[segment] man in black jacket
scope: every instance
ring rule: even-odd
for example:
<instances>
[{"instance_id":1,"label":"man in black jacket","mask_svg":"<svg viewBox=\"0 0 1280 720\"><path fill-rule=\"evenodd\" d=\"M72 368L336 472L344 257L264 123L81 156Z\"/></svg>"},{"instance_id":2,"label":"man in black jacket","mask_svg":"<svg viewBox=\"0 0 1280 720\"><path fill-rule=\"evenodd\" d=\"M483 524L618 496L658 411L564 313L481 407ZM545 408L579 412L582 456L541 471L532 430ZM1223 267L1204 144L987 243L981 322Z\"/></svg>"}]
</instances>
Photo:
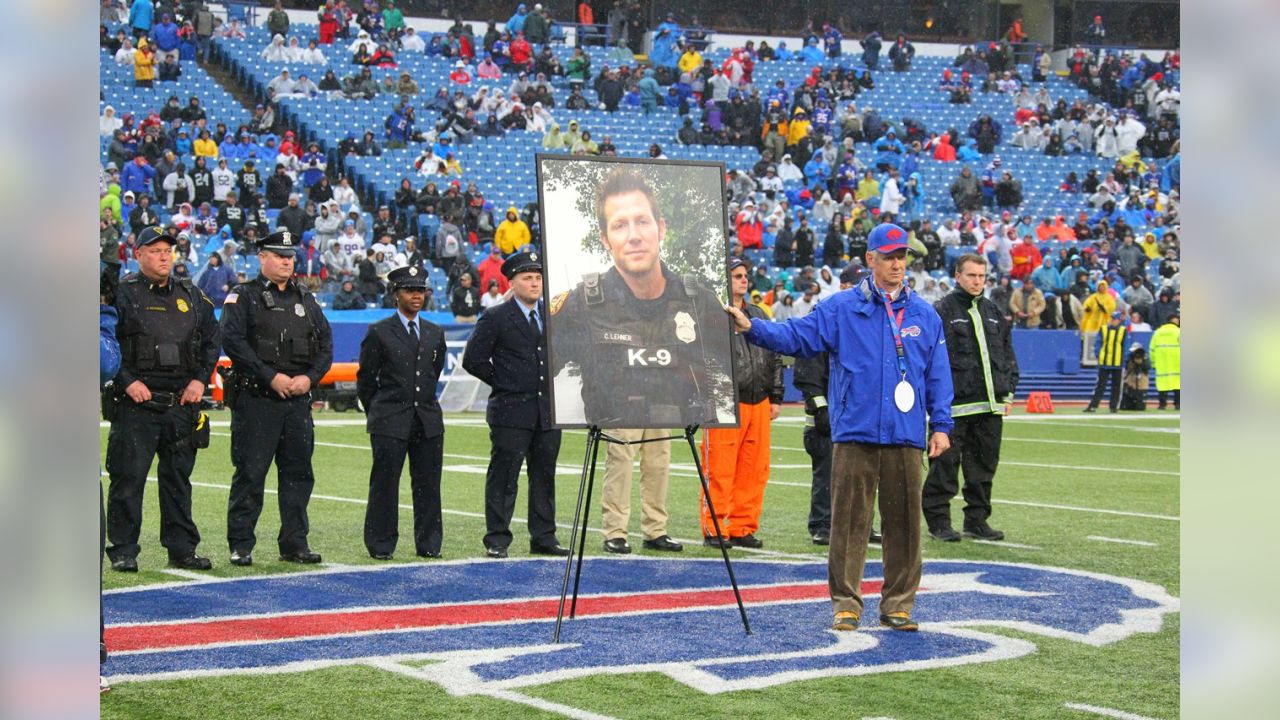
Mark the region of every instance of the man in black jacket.
<instances>
[{"instance_id":1,"label":"man in black jacket","mask_svg":"<svg viewBox=\"0 0 1280 720\"><path fill-rule=\"evenodd\" d=\"M487 421L490 427L491 453L485 488L486 535L483 540L488 558L506 558L512 538L510 524L516 501L520 469L527 457L529 482L528 524L531 554L566 556L569 552L556 539L554 485L556 465L561 441L561 430L552 428L545 339L545 310L542 302L542 258L536 251L513 254L503 263L502 272L511 282L513 297L482 314L464 350L463 368L492 388L487 407Z\"/></svg>"},{"instance_id":2,"label":"man in black jacket","mask_svg":"<svg viewBox=\"0 0 1280 720\"><path fill-rule=\"evenodd\" d=\"M287 196L287 206L282 209L277 216L276 229L287 229L297 237L301 237L308 228L308 218L305 210L299 206L300 194L292 193Z\"/></svg>"},{"instance_id":3,"label":"man in black jacket","mask_svg":"<svg viewBox=\"0 0 1280 720\"><path fill-rule=\"evenodd\" d=\"M417 266L393 269L388 275L397 308L395 315L370 325L361 346L357 376L357 393L366 412L366 422L373 453L363 539L371 558L390 561L398 540L398 488L405 457L409 457L414 519L414 544L418 557L440 558L442 535L440 488L444 431L441 410L436 399L435 389L446 360L446 345L442 328L417 316L425 300L427 273Z\"/></svg>"},{"instance_id":4,"label":"man in black jacket","mask_svg":"<svg viewBox=\"0 0 1280 720\"><path fill-rule=\"evenodd\" d=\"M277 163L274 174L267 180L265 194L268 207L272 209L282 209L287 204L295 182L287 173L285 167L282 163Z\"/></svg>"},{"instance_id":5,"label":"man in black jacket","mask_svg":"<svg viewBox=\"0 0 1280 720\"><path fill-rule=\"evenodd\" d=\"M832 445L827 395L829 382L828 353L820 353L812 357L796 358L794 369L794 385L803 394L806 417L802 443L811 460L812 471L811 500L808 529L814 545L830 545L831 511L830 481ZM845 267L840 274L840 290L846 290L856 285L862 273L862 267L852 264ZM883 538L872 526L868 542L879 544Z\"/></svg>"},{"instance_id":6,"label":"man in black jacket","mask_svg":"<svg viewBox=\"0 0 1280 720\"><path fill-rule=\"evenodd\" d=\"M314 440L311 391L331 368L333 353L332 330L314 296L293 277L299 239L281 229L258 241L259 277L239 284L225 300L220 321L225 354L231 359L237 394L231 405L232 462L235 467L228 500L228 542L233 566L250 566L256 541L255 529L262 510L266 478L273 460L277 467L280 522L278 545L282 561L315 565L323 560L308 545L309 523L307 508L315 481L312 459Z\"/></svg>"},{"instance_id":7,"label":"man in black jacket","mask_svg":"<svg viewBox=\"0 0 1280 720\"><path fill-rule=\"evenodd\" d=\"M958 473L964 470L964 536L989 541L1003 540L1005 534L988 526L992 481L998 466L1002 434L1002 421L1019 379L1019 371L1011 340L1011 327L996 304L983 296L988 264L982 256L967 254L958 259L955 270L957 288L934 305L942 319L951 364L954 392L952 414L956 424L950 449L931 463L923 491L922 510L932 538L953 543L962 538L951 526L949 502L958 492Z\"/></svg>"},{"instance_id":8,"label":"man in black jacket","mask_svg":"<svg viewBox=\"0 0 1280 720\"><path fill-rule=\"evenodd\" d=\"M193 437L200 422L200 401L219 354L220 334L211 301L189 281L171 276L175 238L156 227L145 227L138 235L135 254L140 270L121 279L115 299L121 360L111 396L114 408L105 464L110 477L107 511L107 531L111 544L105 549L116 572L137 572L145 483L154 459L159 456L158 474L161 542L168 552L169 566L189 570L210 570L211 562L195 553L201 537L193 518L190 477L196 461L198 444Z\"/></svg>"}]
</instances>

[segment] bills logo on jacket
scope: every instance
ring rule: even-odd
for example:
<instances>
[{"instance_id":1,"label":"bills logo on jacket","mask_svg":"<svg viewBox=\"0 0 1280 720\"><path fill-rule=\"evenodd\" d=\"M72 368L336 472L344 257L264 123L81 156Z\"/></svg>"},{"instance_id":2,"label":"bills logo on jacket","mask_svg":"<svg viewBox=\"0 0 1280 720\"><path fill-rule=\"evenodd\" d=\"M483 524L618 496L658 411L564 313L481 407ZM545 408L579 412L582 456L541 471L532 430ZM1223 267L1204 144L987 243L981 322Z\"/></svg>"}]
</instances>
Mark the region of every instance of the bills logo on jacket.
<instances>
[{"instance_id":1,"label":"bills logo on jacket","mask_svg":"<svg viewBox=\"0 0 1280 720\"><path fill-rule=\"evenodd\" d=\"M824 677L859 675L1011 660L1036 652L1034 641L1001 633L1000 629L1100 646L1160 630L1165 614L1178 611L1179 601L1159 586L1140 581L1071 570L992 562L940 561L926 563L916 610L921 633L895 633L872 626L854 633L831 632L825 562L738 561L734 564L754 634L743 634L721 560L654 560L639 558L587 558L577 619L566 620L559 645L550 644L563 562L552 560L430 563L179 584L106 593L107 644L113 651L104 671L115 682L237 674L295 672L339 665L367 665L437 683L453 694L485 694L590 675L656 671L709 694ZM864 590L868 618L877 617L880 563L868 562Z\"/></svg>"},{"instance_id":2,"label":"bills logo on jacket","mask_svg":"<svg viewBox=\"0 0 1280 720\"><path fill-rule=\"evenodd\" d=\"M921 333L921 329L915 325L914 325L901 328L901 335L904 337L918 337Z\"/></svg>"}]
</instances>

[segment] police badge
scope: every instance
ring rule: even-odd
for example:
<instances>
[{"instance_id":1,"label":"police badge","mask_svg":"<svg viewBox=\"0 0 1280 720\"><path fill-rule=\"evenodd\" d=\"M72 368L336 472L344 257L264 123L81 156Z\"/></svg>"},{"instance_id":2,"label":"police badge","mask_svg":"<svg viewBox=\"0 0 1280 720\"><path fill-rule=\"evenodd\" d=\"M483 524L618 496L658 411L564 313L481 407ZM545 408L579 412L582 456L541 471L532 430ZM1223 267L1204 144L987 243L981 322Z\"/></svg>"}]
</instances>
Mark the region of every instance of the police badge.
<instances>
[{"instance_id":1,"label":"police badge","mask_svg":"<svg viewBox=\"0 0 1280 720\"><path fill-rule=\"evenodd\" d=\"M294 310L295 314L299 317L305 317L305 311L304 306L300 303L296 303Z\"/></svg>"},{"instance_id":2,"label":"police badge","mask_svg":"<svg viewBox=\"0 0 1280 720\"><path fill-rule=\"evenodd\" d=\"M675 313L674 322L676 326L676 337L682 342L687 344L696 341L696 325L694 320L691 315L684 311Z\"/></svg>"}]
</instances>

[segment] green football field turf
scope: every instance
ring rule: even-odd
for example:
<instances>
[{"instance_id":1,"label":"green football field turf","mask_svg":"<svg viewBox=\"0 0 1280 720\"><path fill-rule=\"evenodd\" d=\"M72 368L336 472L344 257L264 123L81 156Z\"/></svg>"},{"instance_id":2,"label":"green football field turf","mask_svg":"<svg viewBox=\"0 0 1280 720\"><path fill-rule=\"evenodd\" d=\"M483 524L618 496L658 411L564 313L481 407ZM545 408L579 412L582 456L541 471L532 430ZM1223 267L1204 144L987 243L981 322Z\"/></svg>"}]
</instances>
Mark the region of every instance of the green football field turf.
<instances>
[{"instance_id":1,"label":"green football field turf","mask_svg":"<svg viewBox=\"0 0 1280 720\"><path fill-rule=\"evenodd\" d=\"M419 718L423 717L800 718L1088 718L1091 711L1069 708L1074 703L1152 718L1178 717L1180 615L1171 613L1156 634L1141 633L1102 648L999 628L991 631L1032 641L1038 650L1023 658L937 669L805 681L709 696L656 673L599 676L525 688L522 700L450 695L436 685L367 667L351 666L302 673L120 683L101 701L103 718ZM995 483L992 525L1007 533L1006 543L924 543L925 558L1008 561L1088 571L1152 582L1179 596L1179 429L1177 416L1155 412L1084 416L1069 408L1050 416L1016 415L1006 423L1001 468ZM311 506L311 545L330 563L372 565L361 540L369 463L368 439L359 413L316 413L315 488ZM801 410L789 406L773 430L772 470L759 536L766 544L763 552L733 550L734 556L822 560L826 552L810 542L806 529L809 495L808 457L801 447ZM226 561L225 510L231 472L227 413L215 413L211 448L201 452L194 477L194 515L204 537L200 552L215 561L215 578L306 571L274 558L278 513L270 493L258 529L259 545L252 568L234 568ZM484 470L488 459L488 431L480 414L449 416L442 495L445 512L445 559L482 558ZM716 557L718 553L699 545L697 484L687 447L675 446L669 501L671 535L686 542L685 557ZM184 580L164 569L166 556L158 541L158 511L154 482L148 486L139 574L105 573L107 589ZM567 544L585 438L582 432L565 433L556 495L561 542ZM401 486L401 543L395 562L431 562L413 557L407 471ZM511 556L527 554L522 483ZM632 545L639 552L638 487L633 487ZM598 531L588 536L587 553L603 555ZM961 499L953 501L953 518L959 528ZM598 492L590 523L599 527Z\"/></svg>"}]
</instances>

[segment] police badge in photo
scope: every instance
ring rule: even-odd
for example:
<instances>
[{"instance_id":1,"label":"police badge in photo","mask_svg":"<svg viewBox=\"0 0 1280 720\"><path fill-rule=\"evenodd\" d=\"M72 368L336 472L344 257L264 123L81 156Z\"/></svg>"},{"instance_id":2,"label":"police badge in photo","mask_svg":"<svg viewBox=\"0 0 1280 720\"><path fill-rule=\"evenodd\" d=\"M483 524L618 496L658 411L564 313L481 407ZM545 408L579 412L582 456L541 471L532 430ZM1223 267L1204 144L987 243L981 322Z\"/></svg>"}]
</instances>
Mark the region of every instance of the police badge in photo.
<instances>
[{"instance_id":1,"label":"police badge in photo","mask_svg":"<svg viewBox=\"0 0 1280 720\"><path fill-rule=\"evenodd\" d=\"M721 164L539 156L539 192L545 239L544 277L549 312L547 338L552 377L553 423L559 427L679 428L737 425L730 340L731 330L722 309L727 293L727 250L723 186L724 168Z\"/></svg>"}]
</instances>

